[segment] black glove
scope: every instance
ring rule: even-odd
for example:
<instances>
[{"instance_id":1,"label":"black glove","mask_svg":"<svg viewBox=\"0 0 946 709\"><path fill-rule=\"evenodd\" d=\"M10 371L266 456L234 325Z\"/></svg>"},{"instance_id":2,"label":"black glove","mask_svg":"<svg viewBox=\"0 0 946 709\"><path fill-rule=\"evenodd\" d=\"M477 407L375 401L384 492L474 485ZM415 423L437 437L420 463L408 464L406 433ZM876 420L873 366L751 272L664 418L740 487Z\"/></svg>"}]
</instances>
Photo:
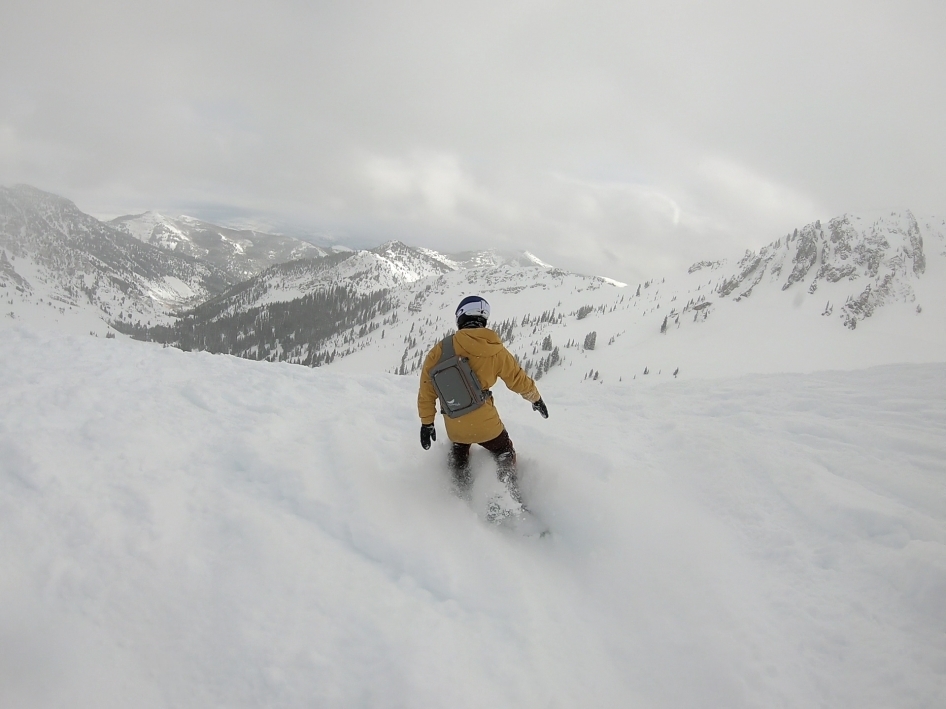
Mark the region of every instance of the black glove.
<instances>
[{"instance_id":1,"label":"black glove","mask_svg":"<svg viewBox=\"0 0 946 709\"><path fill-rule=\"evenodd\" d=\"M543 418L546 419L549 417L547 406L541 398L533 404L532 407L535 411L538 411Z\"/></svg>"},{"instance_id":2,"label":"black glove","mask_svg":"<svg viewBox=\"0 0 946 709\"><path fill-rule=\"evenodd\" d=\"M435 426L432 422L431 424L422 424L420 431L420 441L423 449L428 450L431 446L431 441L436 441L436 433Z\"/></svg>"}]
</instances>

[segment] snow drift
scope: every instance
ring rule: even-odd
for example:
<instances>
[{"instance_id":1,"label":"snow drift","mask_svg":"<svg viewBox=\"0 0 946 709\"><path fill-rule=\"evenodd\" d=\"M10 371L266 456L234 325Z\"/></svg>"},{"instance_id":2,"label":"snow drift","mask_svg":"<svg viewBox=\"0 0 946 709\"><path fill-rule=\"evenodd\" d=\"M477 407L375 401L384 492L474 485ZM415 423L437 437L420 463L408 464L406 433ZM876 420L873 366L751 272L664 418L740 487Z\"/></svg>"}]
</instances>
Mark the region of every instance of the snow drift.
<instances>
[{"instance_id":1,"label":"snow drift","mask_svg":"<svg viewBox=\"0 0 946 709\"><path fill-rule=\"evenodd\" d=\"M0 705L42 707L372 706L545 707L936 706L946 694L946 364L888 366L858 371L670 382L652 387L567 384L550 376L541 386L552 416L544 422L516 397L497 391L498 403L522 457L524 494L556 533L549 539L525 539L489 526L447 489L443 439L426 453L418 446L414 377L351 373L188 353L138 342L72 337L13 326L0 339ZM476 495L485 495L493 483L488 460L478 457Z\"/></svg>"}]
</instances>

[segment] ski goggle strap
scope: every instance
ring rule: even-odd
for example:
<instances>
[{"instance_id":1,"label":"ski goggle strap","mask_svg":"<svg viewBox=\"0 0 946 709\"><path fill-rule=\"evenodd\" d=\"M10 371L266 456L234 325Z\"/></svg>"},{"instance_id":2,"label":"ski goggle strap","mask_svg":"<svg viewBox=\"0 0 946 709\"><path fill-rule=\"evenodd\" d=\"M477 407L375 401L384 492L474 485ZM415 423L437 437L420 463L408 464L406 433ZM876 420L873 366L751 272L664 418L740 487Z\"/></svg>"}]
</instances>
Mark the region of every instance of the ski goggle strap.
<instances>
[{"instance_id":1,"label":"ski goggle strap","mask_svg":"<svg viewBox=\"0 0 946 709\"><path fill-rule=\"evenodd\" d=\"M490 315L490 306L486 300L477 296L471 296L464 299L459 305L456 312L456 319L462 315L479 316L488 319Z\"/></svg>"}]
</instances>

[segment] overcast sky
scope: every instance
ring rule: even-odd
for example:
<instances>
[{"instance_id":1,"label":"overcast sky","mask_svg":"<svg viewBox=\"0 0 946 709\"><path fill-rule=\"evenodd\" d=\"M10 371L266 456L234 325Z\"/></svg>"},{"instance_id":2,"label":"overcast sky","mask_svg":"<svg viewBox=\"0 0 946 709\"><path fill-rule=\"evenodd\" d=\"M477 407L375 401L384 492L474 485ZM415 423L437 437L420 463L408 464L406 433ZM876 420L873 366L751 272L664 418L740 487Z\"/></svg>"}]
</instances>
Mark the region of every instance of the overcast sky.
<instances>
[{"instance_id":1,"label":"overcast sky","mask_svg":"<svg viewBox=\"0 0 946 709\"><path fill-rule=\"evenodd\" d=\"M669 0L621 1L390 2L42 0L0 0L0 184L26 183L69 197L88 213L104 217L153 209L217 220L254 219L354 245L371 246L392 238L445 251L496 246L531 250L547 261L630 281L774 240L798 226L846 212L909 207L919 214L946 213L946 1L826 0L791 2Z\"/></svg>"}]
</instances>

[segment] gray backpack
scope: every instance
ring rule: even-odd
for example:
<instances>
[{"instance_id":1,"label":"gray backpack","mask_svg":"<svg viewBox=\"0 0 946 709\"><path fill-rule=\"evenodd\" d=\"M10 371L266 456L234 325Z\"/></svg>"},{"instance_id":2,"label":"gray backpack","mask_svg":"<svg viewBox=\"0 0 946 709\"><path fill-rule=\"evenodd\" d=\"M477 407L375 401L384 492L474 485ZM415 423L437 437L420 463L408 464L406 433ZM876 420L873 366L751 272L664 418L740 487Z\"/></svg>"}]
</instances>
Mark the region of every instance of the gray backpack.
<instances>
[{"instance_id":1,"label":"gray backpack","mask_svg":"<svg viewBox=\"0 0 946 709\"><path fill-rule=\"evenodd\" d=\"M452 335L442 340L442 356L430 371L430 376L441 405L441 413L450 418L456 418L471 412L482 406L493 394L488 390L483 390L467 359L456 355Z\"/></svg>"}]
</instances>

